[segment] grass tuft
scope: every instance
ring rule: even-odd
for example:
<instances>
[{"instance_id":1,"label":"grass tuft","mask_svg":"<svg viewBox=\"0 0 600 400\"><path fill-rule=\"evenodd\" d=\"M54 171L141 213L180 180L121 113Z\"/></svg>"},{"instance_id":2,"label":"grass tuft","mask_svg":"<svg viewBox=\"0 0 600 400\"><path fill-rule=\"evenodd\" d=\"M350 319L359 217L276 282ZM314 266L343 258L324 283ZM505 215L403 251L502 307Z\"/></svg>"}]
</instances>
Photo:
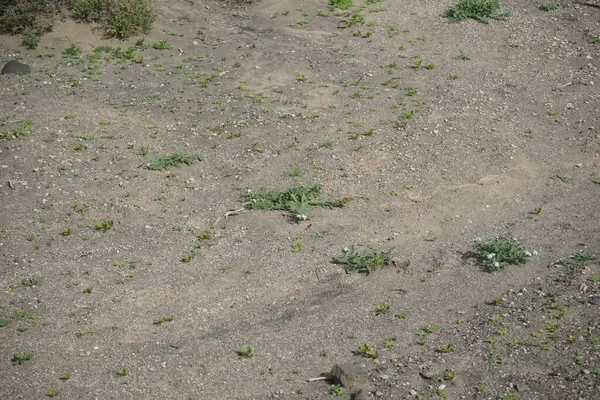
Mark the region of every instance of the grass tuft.
<instances>
[{"instance_id":1,"label":"grass tuft","mask_svg":"<svg viewBox=\"0 0 600 400\"><path fill-rule=\"evenodd\" d=\"M333 263L345 265L344 266L346 273L357 271L361 273L369 274L379 268L390 263L390 253L371 248L370 252L364 250L358 253L353 245L352 247L343 249L340 257L334 258Z\"/></svg>"},{"instance_id":2,"label":"grass tuft","mask_svg":"<svg viewBox=\"0 0 600 400\"><path fill-rule=\"evenodd\" d=\"M472 252L475 257L485 265L490 272L495 271L509 264L525 264L533 254L524 248L520 242L515 238L511 238L504 236L499 236L488 240L484 242L475 242Z\"/></svg>"},{"instance_id":3,"label":"grass tuft","mask_svg":"<svg viewBox=\"0 0 600 400\"><path fill-rule=\"evenodd\" d=\"M471 18L483 23L487 23L491 20L504 20L508 14L502 11L501 9L499 0L460 0L448 9L444 15L446 17L454 21L459 21Z\"/></svg>"},{"instance_id":4,"label":"grass tuft","mask_svg":"<svg viewBox=\"0 0 600 400\"><path fill-rule=\"evenodd\" d=\"M150 161L147 165L147 169L152 170L160 170L158 171L166 170L172 168L179 168L183 164L188 166L192 164L197 161L201 161L201 158L197 155L192 154L188 154L184 152L178 152L168 156L158 157Z\"/></svg>"},{"instance_id":5,"label":"grass tuft","mask_svg":"<svg viewBox=\"0 0 600 400\"><path fill-rule=\"evenodd\" d=\"M291 212L297 220L307 220L309 206L314 206L328 208L343 207L344 201L324 197L323 193L322 186L317 184L311 187L306 187L299 185L286 190L274 190L262 188L252 190L248 190L246 197L248 201L247 206L252 209L258 210L277 211L284 211Z\"/></svg>"}]
</instances>

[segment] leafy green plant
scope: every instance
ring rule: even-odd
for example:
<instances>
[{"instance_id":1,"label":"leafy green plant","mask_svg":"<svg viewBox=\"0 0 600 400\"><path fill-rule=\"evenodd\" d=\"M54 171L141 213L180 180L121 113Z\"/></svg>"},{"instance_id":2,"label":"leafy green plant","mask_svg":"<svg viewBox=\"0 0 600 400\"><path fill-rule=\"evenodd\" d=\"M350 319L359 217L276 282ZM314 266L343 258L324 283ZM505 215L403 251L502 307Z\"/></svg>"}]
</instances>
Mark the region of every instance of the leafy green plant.
<instances>
[{"instance_id":1,"label":"leafy green plant","mask_svg":"<svg viewBox=\"0 0 600 400\"><path fill-rule=\"evenodd\" d=\"M472 255L485 265L490 272L504 267L509 264L525 264L535 252L531 252L525 249L517 239L505 236L498 236L485 241L477 241L473 246Z\"/></svg>"},{"instance_id":2,"label":"leafy green plant","mask_svg":"<svg viewBox=\"0 0 600 400\"><path fill-rule=\"evenodd\" d=\"M238 356L241 358L250 358L254 356L254 354L253 350L251 346L244 346L237 351Z\"/></svg>"},{"instance_id":3,"label":"leafy green plant","mask_svg":"<svg viewBox=\"0 0 600 400\"><path fill-rule=\"evenodd\" d=\"M92 227L97 231L102 232L106 232L111 229L113 225L113 221L111 220L102 219Z\"/></svg>"},{"instance_id":4,"label":"leafy green plant","mask_svg":"<svg viewBox=\"0 0 600 400\"><path fill-rule=\"evenodd\" d=\"M368 253L366 249L361 252L356 251L355 246L350 246L352 247L343 249L341 256L333 259L333 263L344 265L344 268L347 273L354 271L361 273L369 274L382 266L389 264L390 260L390 253L375 249L371 249Z\"/></svg>"},{"instance_id":5,"label":"leafy green plant","mask_svg":"<svg viewBox=\"0 0 600 400\"><path fill-rule=\"evenodd\" d=\"M156 325L161 325L166 322L170 322L173 321L174 318L172 316L168 316L160 315L160 316L153 320L153 324Z\"/></svg>"},{"instance_id":6,"label":"leafy green plant","mask_svg":"<svg viewBox=\"0 0 600 400\"><path fill-rule=\"evenodd\" d=\"M365 357L375 359L379 357L379 353L373 348L367 344L361 344L359 348L358 352Z\"/></svg>"},{"instance_id":7,"label":"leafy green plant","mask_svg":"<svg viewBox=\"0 0 600 400\"><path fill-rule=\"evenodd\" d=\"M30 49L36 49L39 43L40 37L39 31L37 29L33 28L28 28L23 31L22 36L22 44L26 47Z\"/></svg>"},{"instance_id":8,"label":"leafy green plant","mask_svg":"<svg viewBox=\"0 0 600 400\"><path fill-rule=\"evenodd\" d=\"M154 43L151 46L152 48L160 50L169 50L173 48L173 46L169 43L167 41L161 40L161 41Z\"/></svg>"},{"instance_id":9,"label":"leafy green plant","mask_svg":"<svg viewBox=\"0 0 600 400\"><path fill-rule=\"evenodd\" d=\"M152 170L166 170L174 167L179 168L183 164L188 166L192 164L197 161L201 161L201 159L198 155L185 153L186 152L178 152L169 156L165 156L157 157L150 161L147 165L147 169Z\"/></svg>"},{"instance_id":10,"label":"leafy green plant","mask_svg":"<svg viewBox=\"0 0 600 400\"><path fill-rule=\"evenodd\" d=\"M459 21L470 18L486 24L491 20L502 20L506 18L507 14L501 10L500 4L500 0L460 0L453 5L445 12L444 16L454 21Z\"/></svg>"},{"instance_id":11,"label":"leafy green plant","mask_svg":"<svg viewBox=\"0 0 600 400\"><path fill-rule=\"evenodd\" d=\"M456 61L457 60L466 61L471 60L471 59L468 55L461 52L461 53L455 56Z\"/></svg>"},{"instance_id":12,"label":"leafy green plant","mask_svg":"<svg viewBox=\"0 0 600 400\"><path fill-rule=\"evenodd\" d=\"M0 140L26 139L28 137L24 134L28 131L32 124L32 120L28 120L16 126L18 127L5 130L0 130Z\"/></svg>"},{"instance_id":13,"label":"leafy green plant","mask_svg":"<svg viewBox=\"0 0 600 400\"><path fill-rule=\"evenodd\" d=\"M20 365L24 364L25 362L30 360L34 356L30 353L20 352L14 354L11 360L13 366Z\"/></svg>"},{"instance_id":14,"label":"leafy green plant","mask_svg":"<svg viewBox=\"0 0 600 400\"><path fill-rule=\"evenodd\" d=\"M376 311L375 309L376 315L387 314L390 310L390 305L385 303L381 303L376 306Z\"/></svg>"},{"instance_id":15,"label":"leafy green plant","mask_svg":"<svg viewBox=\"0 0 600 400\"><path fill-rule=\"evenodd\" d=\"M152 27L155 20L155 16L149 0L103 0L103 15L101 19L103 28L108 36L113 36L119 39L124 39L140 33L147 33Z\"/></svg>"},{"instance_id":16,"label":"leafy green plant","mask_svg":"<svg viewBox=\"0 0 600 400\"><path fill-rule=\"evenodd\" d=\"M80 56L81 54L81 49L73 43L63 50L62 54L64 57L75 58Z\"/></svg>"},{"instance_id":17,"label":"leafy green plant","mask_svg":"<svg viewBox=\"0 0 600 400\"><path fill-rule=\"evenodd\" d=\"M245 197L247 201L244 205L251 209L273 211L287 211L293 214L297 220L307 220L309 206L314 206L327 208L344 207L344 200L337 200L324 197L323 193L322 186L317 184L311 187L307 187L299 185L286 190L271 190L263 188L255 189L249 189Z\"/></svg>"},{"instance_id":18,"label":"leafy green plant","mask_svg":"<svg viewBox=\"0 0 600 400\"><path fill-rule=\"evenodd\" d=\"M584 265L588 261L596 260L596 256L583 249L581 249L570 256L562 257L557 260L552 264L557 265L561 265L566 267L574 271L579 271Z\"/></svg>"},{"instance_id":19,"label":"leafy green plant","mask_svg":"<svg viewBox=\"0 0 600 400\"><path fill-rule=\"evenodd\" d=\"M338 384L333 384L335 385L331 385L330 389L332 393L336 396L342 396L346 395L346 391L342 386Z\"/></svg>"},{"instance_id":20,"label":"leafy green plant","mask_svg":"<svg viewBox=\"0 0 600 400\"><path fill-rule=\"evenodd\" d=\"M440 345L439 352L444 353L449 353L454 351L453 345L449 343Z\"/></svg>"},{"instance_id":21,"label":"leafy green plant","mask_svg":"<svg viewBox=\"0 0 600 400\"><path fill-rule=\"evenodd\" d=\"M331 3L332 8L345 9L351 8L353 5L353 0L330 0L330 5Z\"/></svg>"}]
</instances>

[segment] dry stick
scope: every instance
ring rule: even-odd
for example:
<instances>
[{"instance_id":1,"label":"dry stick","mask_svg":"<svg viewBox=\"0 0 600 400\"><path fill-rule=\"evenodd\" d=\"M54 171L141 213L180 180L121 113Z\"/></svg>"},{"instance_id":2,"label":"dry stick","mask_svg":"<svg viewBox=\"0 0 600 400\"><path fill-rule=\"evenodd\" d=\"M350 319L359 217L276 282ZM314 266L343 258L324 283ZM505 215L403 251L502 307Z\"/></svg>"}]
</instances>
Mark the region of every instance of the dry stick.
<instances>
[{"instance_id":1,"label":"dry stick","mask_svg":"<svg viewBox=\"0 0 600 400\"><path fill-rule=\"evenodd\" d=\"M310 378L306 381L308 382L312 382L326 380L329 378L326 376L322 376L320 377Z\"/></svg>"}]
</instances>

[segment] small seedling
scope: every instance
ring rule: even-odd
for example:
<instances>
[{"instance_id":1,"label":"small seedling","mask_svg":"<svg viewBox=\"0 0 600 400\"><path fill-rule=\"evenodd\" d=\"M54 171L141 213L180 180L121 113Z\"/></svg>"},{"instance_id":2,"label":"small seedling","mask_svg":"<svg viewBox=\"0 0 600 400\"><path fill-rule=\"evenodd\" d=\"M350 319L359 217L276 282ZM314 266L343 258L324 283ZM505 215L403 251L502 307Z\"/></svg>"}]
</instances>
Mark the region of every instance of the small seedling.
<instances>
[{"instance_id":1,"label":"small seedling","mask_svg":"<svg viewBox=\"0 0 600 400\"><path fill-rule=\"evenodd\" d=\"M161 41L154 43L151 46L152 48L160 50L169 50L173 48L173 47L171 44L164 40L161 40Z\"/></svg>"},{"instance_id":2,"label":"small seedling","mask_svg":"<svg viewBox=\"0 0 600 400\"><path fill-rule=\"evenodd\" d=\"M64 374L60 376L59 375L59 379L64 381L68 380L72 377L71 373L66 373Z\"/></svg>"},{"instance_id":3,"label":"small seedling","mask_svg":"<svg viewBox=\"0 0 600 400\"><path fill-rule=\"evenodd\" d=\"M113 221L111 220L101 219L93 228L97 231L102 232L106 232L111 229L113 225Z\"/></svg>"},{"instance_id":4,"label":"small seedling","mask_svg":"<svg viewBox=\"0 0 600 400\"><path fill-rule=\"evenodd\" d=\"M62 236L70 236L72 234L72 230L71 227L65 227L61 233Z\"/></svg>"},{"instance_id":5,"label":"small seedling","mask_svg":"<svg viewBox=\"0 0 600 400\"><path fill-rule=\"evenodd\" d=\"M367 344L362 344L359 348L359 353L361 354L365 357L374 359L378 358L379 354L377 351Z\"/></svg>"},{"instance_id":6,"label":"small seedling","mask_svg":"<svg viewBox=\"0 0 600 400\"><path fill-rule=\"evenodd\" d=\"M390 253L381 251L376 249L372 249L368 253L366 249L361 252L356 252L354 245L350 248L344 248L340 257L334 259L333 262L335 263L344 265L346 273L357 271L361 273L369 274L375 270L390 263Z\"/></svg>"},{"instance_id":7,"label":"small seedling","mask_svg":"<svg viewBox=\"0 0 600 400\"><path fill-rule=\"evenodd\" d=\"M471 58L467 55L463 53L461 53L455 56L456 61L457 60L461 60L464 61L471 60Z\"/></svg>"},{"instance_id":8,"label":"small seedling","mask_svg":"<svg viewBox=\"0 0 600 400\"><path fill-rule=\"evenodd\" d=\"M237 351L238 356L241 358L250 358L254 356L253 349L249 346L244 346Z\"/></svg>"},{"instance_id":9,"label":"small seedling","mask_svg":"<svg viewBox=\"0 0 600 400\"><path fill-rule=\"evenodd\" d=\"M485 265L490 272L503 268L509 264L517 265L526 263L535 252L531 252L525 249L517 239L505 236L498 236L490 239L484 242L476 242L473 247L472 254L481 262Z\"/></svg>"},{"instance_id":10,"label":"small seedling","mask_svg":"<svg viewBox=\"0 0 600 400\"><path fill-rule=\"evenodd\" d=\"M439 351L439 352L444 353L448 353L453 352L453 345L448 343L449 344L444 344L440 346Z\"/></svg>"},{"instance_id":11,"label":"small seedling","mask_svg":"<svg viewBox=\"0 0 600 400\"><path fill-rule=\"evenodd\" d=\"M120 377L124 377L128 375L128 373L127 369L123 368L122 368L118 370L116 374Z\"/></svg>"},{"instance_id":12,"label":"small seedling","mask_svg":"<svg viewBox=\"0 0 600 400\"><path fill-rule=\"evenodd\" d=\"M335 385L331 385L330 389L332 393L336 396L344 396L346 393L345 389L340 385L338 384L333 384Z\"/></svg>"},{"instance_id":13,"label":"small seedling","mask_svg":"<svg viewBox=\"0 0 600 400\"><path fill-rule=\"evenodd\" d=\"M27 361L31 360L32 356L34 356L30 353L20 352L14 354L11 360L13 366L20 365L21 365Z\"/></svg>"},{"instance_id":14,"label":"small seedling","mask_svg":"<svg viewBox=\"0 0 600 400\"><path fill-rule=\"evenodd\" d=\"M383 303L376 305L376 315L386 314L390 311L390 307L389 304Z\"/></svg>"},{"instance_id":15,"label":"small seedling","mask_svg":"<svg viewBox=\"0 0 600 400\"><path fill-rule=\"evenodd\" d=\"M81 49L77 46L74 44L70 44L70 46L69 46L63 50L62 55L65 57L75 58L79 57L81 53Z\"/></svg>"},{"instance_id":16,"label":"small seedling","mask_svg":"<svg viewBox=\"0 0 600 400\"><path fill-rule=\"evenodd\" d=\"M203 240L209 240L213 238L214 234L214 232L210 230L206 230L199 233L201 234L198 235L198 239Z\"/></svg>"},{"instance_id":17,"label":"small seedling","mask_svg":"<svg viewBox=\"0 0 600 400\"><path fill-rule=\"evenodd\" d=\"M404 319L408 318L409 314L408 312L404 311L402 312L401 312L397 314L395 314L396 319L397 318Z\"/></svg>"},{"instance_id":18,"label":"small seedling","mask_svg":"<svg viewBox=\"0 0 600 400\"><path fill-rule=\"evenodd\" d=\"M174 318L171 316L166 316L162 315L153 320L153 324L156 325L161 325L166 322L170 322L173 321Z\"/></svg>"},{"instance_id":19,"label":"small seedling","mask_svg":"<svg viewBox=\"0 0 600 400\"><path fill-rule=\"evenodd\" d=\"M457 375L454 371L450 370L446 370L444 373L443 378L445 381L451 381L456 379Z\"/></svg>"}]
</instances>

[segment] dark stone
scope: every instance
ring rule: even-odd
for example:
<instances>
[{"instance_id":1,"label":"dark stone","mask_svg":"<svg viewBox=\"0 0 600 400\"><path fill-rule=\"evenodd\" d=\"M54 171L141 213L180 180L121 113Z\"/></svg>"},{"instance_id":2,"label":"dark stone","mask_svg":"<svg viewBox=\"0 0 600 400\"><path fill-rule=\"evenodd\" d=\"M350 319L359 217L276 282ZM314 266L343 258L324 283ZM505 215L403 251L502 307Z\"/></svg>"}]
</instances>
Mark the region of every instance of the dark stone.
<instances>
[{"instance_id":1,"label":"dark stone","mask_svg":"<svg viewBox=\"0 0 600 400\"><path fill-rule=\"evenodd\" d=\"M31 73L31 69L28 65L15 60L10 60L12 61L7 62L4 66L1 73L4 74L29 74Z\"/></svg>"},{"instance_id":2,"label":"dark stone","mask_svg":"<svg viewBox=\"0 0 600 400\"><path fill-rule=\"evenodd\" d=\"M600 297L596 296L592 296L594 297L589 298L589 303L592 304L596 305L600 305Z\"/></svg>"},{"instance_id":3,"label":"dark stone","mask_svg":"<svg viewBox=\"0 0 600 400\"><path fill-rule=\"evenodd\" d=\"M369 391L364 389L360 389L355 392L354 393L351 398L353 400L369 400L370 396L369 395Z\"/></svg>"},{"instance_id":4,"label":"dark stone","mask_svg":"<svg viewBox=\"0 0 600 400\"><path fill-rule=\"evenodd\" d=\"M336 384L338 384L350 391L358 390L368 385L368 369L363 365L358 365L346 363L344 364L337 364L333 366L330 375L330 379Z\"/></svg>"}]
</instances>

